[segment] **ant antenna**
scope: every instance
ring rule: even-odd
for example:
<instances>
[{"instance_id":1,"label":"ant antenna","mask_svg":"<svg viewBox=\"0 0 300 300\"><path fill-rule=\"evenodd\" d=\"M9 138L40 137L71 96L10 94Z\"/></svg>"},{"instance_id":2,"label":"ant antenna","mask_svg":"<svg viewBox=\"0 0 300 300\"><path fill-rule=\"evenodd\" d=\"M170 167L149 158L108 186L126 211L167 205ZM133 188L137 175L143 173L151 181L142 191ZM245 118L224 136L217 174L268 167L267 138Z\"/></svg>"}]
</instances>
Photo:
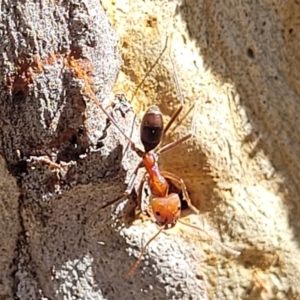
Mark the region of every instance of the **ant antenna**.
<instances>
[{"instance_id":1,"label":"ant antenna","mask_svg":"<svg viewBox=\"0 0 300 300\"><path fill-rule=\"evenodd\" d=\"M172 57L171 48L171 46L169 46L169 55L172 65L174 81L176 86L177 93L180 101L180 105L179 107L168 122L163 131L163 138L169 129L175 120L181 112L184 106L184 98L182 92L182 90L180 86L176 69L175 63ZM158 155L165 152L169 150L188 139L195 134L195 119L198 101L197 99L196 101L192 108L193 110L192 123L191 121L190 133L185 136L174 142L161 147L157 152ZM168 39L167 37L166 44L168 43ZM161 145L162 141L160 144Z\"/></svg>"},{"instance_id":2,"label":"ant antenna","mask_svg":"<svg viewBox=\"0 0 300 300\"><path fill-rule=\"evenodd\" d=\"M161 227L157 233L150 238L143 248L142 248L139 256L134 264L126 274L124 275L125 279L128 279L134 272L136 268L137 268L141 261L141 259L146 250L147 246L164 230L164 227Z\"/></svg>"},{"instance_id":3,"label":"ant antenna","mask_svg":"<svg viewBox=\"0 0 300 300\"><path fill-rule=\"evenodd\" d=\"M200 227L190 224L187 223L181 220L178 220L178 222L184 225L189 227L203 232L208 236L217 244L226 251L233 255L239 256L241 253L242 252L233 249L227 246L222 243L217 239L212 236L203 229L200 228Z\"/></svg>"},{"instance_id":4,"label":"ant antenna","mask_svg":"<svg viewBox=\"0 0 300 300\"><path fill-rule=\"evenodd\" d=\"M181 88L179 84L177 73L174 61L170 53L170 59L172 64L173 74L174 79L178 96L180 100L180 105L177 111L173 114L171 118L168 122L164 129L164 135L170 127L178 116L182 110L184 105L184 99Z\"/></svg>"},{"instance_id":5,"label":"ant antenna","mask_svg":"<svg viewBox=\"0 0 300 300\"><path fill-rule=\"evenodd\" d=\"M168 44L168 38L167 36L165 44L159 55L144 76L142 80L138 85L135 90L131 99L132 101L133 99L133 98L144 83L147 77L152 71L155 67L163 55L167 48Z\"/></svg>"}]
</instances>

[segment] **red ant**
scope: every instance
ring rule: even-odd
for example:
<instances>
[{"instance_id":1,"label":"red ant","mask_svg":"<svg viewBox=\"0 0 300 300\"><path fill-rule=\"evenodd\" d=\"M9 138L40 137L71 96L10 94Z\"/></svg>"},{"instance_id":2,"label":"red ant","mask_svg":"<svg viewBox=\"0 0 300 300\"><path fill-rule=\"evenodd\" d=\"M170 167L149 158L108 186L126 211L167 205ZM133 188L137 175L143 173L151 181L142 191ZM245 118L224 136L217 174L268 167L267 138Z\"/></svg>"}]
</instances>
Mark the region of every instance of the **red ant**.
<instances>
[{"instance_id":1,"label":"red ant","mask_svg":"<svg viewBox=\"0 0 300 300\"><path fill-rule=\"evenodd\" d=\"M140 168L145 167L146 171L139 186L138 193L138 207L141 212L142 198L142 192L146 181L151 191L151 197L150 204L146 211L151 218L159 225L159 230L146 244L142 249L140 254L137 260L130 270L126 273L125 277L127 278L132 275L140 262L146 248L163 230L174 227L178 222L190 227L204 232L208 235L219 245L229 252L239 255L239 252L224 245L219 241L211 236L203 230L197 227L179 220L181 212L181 201L178 193L169 193L169 185L168 180L178 186L182 192L183 199L193 211L199 214L199 210L193 206L183 179L167 171L160 171L158 164L158 155L168 151L188 139L193 135L194 127L194 117L193 115L190 133L176 141L163 146L158 149L162 142L164 136L170 127L183 109L183 98L173 61L171 58L174 74L174 78L177 90L180 100L180 105L164 128L162 114L157 105L150 106L143 117L140 129L140 138L145 150L143 151L136 147L135 143L122 131L115 121L97 101L98 105L129 142L132 148L142 160L135 169L130 179L126 190L122 196L106 204L96 211L93 215L101 209L127 198L132 192L137 174Z\"/></svg>"}]
</instances>

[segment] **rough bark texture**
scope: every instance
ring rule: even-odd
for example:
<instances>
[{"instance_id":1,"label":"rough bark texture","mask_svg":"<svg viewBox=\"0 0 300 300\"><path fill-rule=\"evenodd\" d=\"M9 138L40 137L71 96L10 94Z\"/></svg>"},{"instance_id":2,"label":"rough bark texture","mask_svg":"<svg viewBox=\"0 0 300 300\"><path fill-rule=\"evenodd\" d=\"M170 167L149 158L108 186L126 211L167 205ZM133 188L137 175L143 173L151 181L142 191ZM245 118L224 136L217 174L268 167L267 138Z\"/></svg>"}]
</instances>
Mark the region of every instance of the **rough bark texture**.
<instances>
[{"instance_id":1,"label":"rough bark texture","mask_svg":"<svg viewBox=\"0 0 300 300\"><path fill-rule=\"evenodd\" d=\"M1 5L2 26L1 51L1 151L10 172L9 177L2 159L1 187L1 246L0 299L40 299L44 297L51 299L70 299L72 295L84 299L94 299L105 294L110 298L120 294L111 278L120 278L125 269L111 262L120 257L119 261L126 260L125 242L111 225L110 210L97 215L95 226L88 226L84 221L98 206L119 196L124 190L125 172L121 165L123 140L113 126L106 128L107 119L91 98L92 88L106 106L121 62L117 48L118 37L111 27L103 9L98 1L67 1L61 2L37 1L3 1ZM127 127L131 126L133 113L129 112L125 120L117 110L111 113L120 118L120 124ZM93 146L102 137L97 147Z\"/></svg>"},{"instance_id":2,"label":"rough bark texture","mask_svg":"<svg viewBox=\"0 0 300 300\"><path fill-rule=\"evenodd\" d=\"M169 132L167 140L174 140L188 132L192 115L191 109L196 101L196 132L194 138L160 158L161 167L180 176L185 180L194 204L201 210L201 216L188 216L190 221L199 225L231 247L241 250L240 257L229 256L196 232L179 226L162 234L151 243L141 265L129 280L121 278L135 261L128 253L137 255L141 246L158 230L151 221L137 221L128 226L117 226L114 220L118 211L127 216L131 209L130 204L115 211L108 208L97 214L91 222L84 222L99 206L121 195L125 188L126 176L130 175L138 160L131 150L126 151L124 139L112 124L106 129L106 117L92 99L91 87L106 106L120 63L117 47L117 37L98 1L7 1L1 2L1 110L0 114L2 159L1 163L0 232L0 299L146 299L296 299L300 297L299 208L299 119L297 115L300 105L298 80L299 74L299 6L291 1L265 1L261 3L204 1L120 1L103 3L121 41L120 47L124 63L114 90L124 93L140 117L149 104L157 103L167 119L178 105L169 51L174 59L187 106L174 131ZM133 123L133 113L129 111L123 116L119 109L109 110L128 133ZM96 148L97 139L106 136ZM163 51L168 37L168 50Z\"/></svg>"}]
</instances>

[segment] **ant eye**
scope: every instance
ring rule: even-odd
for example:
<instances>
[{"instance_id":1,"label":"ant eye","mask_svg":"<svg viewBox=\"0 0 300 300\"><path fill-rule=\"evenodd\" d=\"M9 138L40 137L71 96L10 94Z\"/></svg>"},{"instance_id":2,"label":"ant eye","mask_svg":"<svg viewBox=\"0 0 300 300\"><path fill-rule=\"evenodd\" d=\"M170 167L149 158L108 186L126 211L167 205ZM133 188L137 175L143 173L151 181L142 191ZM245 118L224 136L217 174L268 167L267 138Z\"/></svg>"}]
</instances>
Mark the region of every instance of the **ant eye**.
<instances>
[{"instance_id":1,"label":"ant eye","mask_svg":"<svg viewBox=\"0 0 300 300\"><path fill-rule=\"evenodd\" d=\"M158 216L160 216L160 212L159 213L158 211L154 213Z\"/></svg>"}]
</instances>

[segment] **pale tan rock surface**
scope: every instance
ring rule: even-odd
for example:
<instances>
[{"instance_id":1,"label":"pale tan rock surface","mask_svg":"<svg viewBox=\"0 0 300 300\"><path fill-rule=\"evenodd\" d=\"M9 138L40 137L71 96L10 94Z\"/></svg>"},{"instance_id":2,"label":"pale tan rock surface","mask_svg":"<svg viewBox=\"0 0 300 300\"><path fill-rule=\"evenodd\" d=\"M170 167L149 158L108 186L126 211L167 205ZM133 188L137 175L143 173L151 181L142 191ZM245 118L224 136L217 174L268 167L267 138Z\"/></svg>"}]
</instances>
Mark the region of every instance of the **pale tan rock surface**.
<instances>
[{"instance_id":1,"label":"pale tan rock surface","mask_svg":"<svg viewBox=\"0 0 300 300\"><path fill-rule=\"evenodd\" d=\"M1 161L1 245L0 299L101 299L296 299L300 297L299 252L299 124L298 50L299 38L297 21L300 11L295 2L231 3L222 4L216 1L133 1L102 2L117 33L113 32L98 1L28 2L3 1L1 64L1 152L5 160ZM196 232L180 226L160 235L150 246L140 266L128 281L122 277L134 262L140 248L158 229L148 220L123 227L114 225L115 212L108 209L102 211L87 225L84 220L101 205L123 193L126 181L139 159L129 150L122 155L124 139L112 125L108 128L104 146L94 152L84 152L105 132L106 118L89 97L83 97L84 78L89 78L95 86L99 98L105 102L112 87L121 62L117 51L117 34L124 63L114 90L124 93L140 117L150 103L157 103L166 117L170 116L178 104L168 50L159 59L168 37L186 104L185 110L177 128L168 135L168 141L188 133L192 114L191 109L196 101L196 132L194 138L160 158L162 168L173 172L184 179L194 203L201 211L201 216L188 216L191 221L198 224L228 245L242 251L241 257L230 256ZM130 111L124 119L117 110L114 115L128 132L134 115ZM40 158L50 154L52 159L61 161L60 166L44 164ZM132 137L139 137L136 127ZM7 174L5 159L11 175ZM70 58L69 49L76 60Z\"/></svg>"},{"instance_id":2,"label":"pale tan rock surface","mask_svg":"<svg viewBox=\"0 0 300 300\"><path fill-rule=\"evenodd\" d=\"M230 1L133 1L103 2L121 40L121 51L124 64L115 89L124 91L138 111L142 113L149 104L157 103L165 115L170 116L176 107L174 83L168 50L163 53L157 64L155 63L162 53L167 37L171 37L171 54L176 63L180 83L186 102L186 112L197 101L196 134L193 140L160 158L162 167L184 177L191 196L202 213L200 218L211 232L223 237L224 243L243 250L240 258L227 259L217 251L211 254L211 249L202 253L203 248L207 249L206 243L184 234L186 241L181 244L187 262L194 271L194 282L199 274L203 276L207 295L213 299L300 299L299 246L299 127L299 64L298 51L300 43L297 19L300 14L299 6L296 2L264 1L260 3ZM172 140L187 133L191 114L184 118L183 125L170 134ZM152 245L150 252L159 256L159 246L163 250L164 236L157 245ZM170 247L168 253L170 257L179 255ZM173 244L177 244L179 237L175 236Z\"/></svg>"}]
</instances>

